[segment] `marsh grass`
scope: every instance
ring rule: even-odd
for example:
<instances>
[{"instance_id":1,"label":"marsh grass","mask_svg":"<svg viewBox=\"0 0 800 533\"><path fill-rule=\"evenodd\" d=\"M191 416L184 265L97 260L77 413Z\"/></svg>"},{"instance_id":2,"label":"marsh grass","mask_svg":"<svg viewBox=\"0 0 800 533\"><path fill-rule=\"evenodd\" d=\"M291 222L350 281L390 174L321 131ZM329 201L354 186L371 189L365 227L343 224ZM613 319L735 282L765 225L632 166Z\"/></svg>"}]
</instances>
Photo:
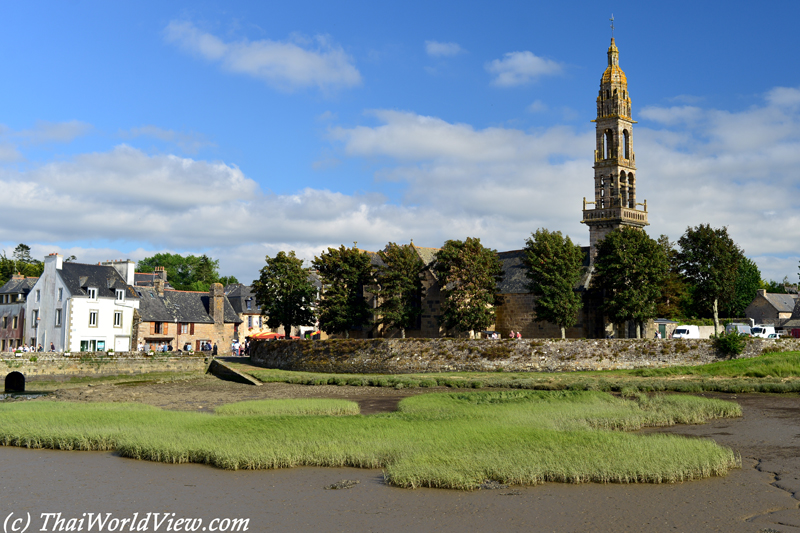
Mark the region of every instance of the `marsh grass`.
<instances>
[{"instance_id":1,"label":"marsh grass","mask_svg":"<svg viewBox=\"0 0 800 533\"><path fill-rule=\"evenodd\" d=\"M239 369L264 382L283 382L308 385L341 385L403 388L443 386L453 388L507 388L537 390L562 390L620 392L656 392L660 391L745 393L750 392L779 393L800 393L800 352L763 353L760 357L722 361L705 365L610 371L548 373L540 372L475 372L390 375L370 374L329 374L285 371L238 364Z\"/></svg>"},{"instance_id":2,"label":"marsh grass","mask_svg":"<svg viewBox=\"0 0 800 533\"><path fill-rule=\"evenodd\" d=\"M333 399L292 399L290 400L264 400L246 401L222 405L215 409L215 413L222 415L253 415L270 416L293 415L325 415L336 416L361 414L358 404L352 401Z\"/></svg>"},{"instance_id":3,"label":"marsh grass","mask_svg":"<svg viewBox=\"0 0 800 533\"><path fill-rule=\"evenodd\" d=\"M289 407L265 408L262 402L245 402L221 409L215 414L167 411L143 405L51 402L45 401L0 404L0 443L36 448L116 450L125 457L172 463L202 463L228 469L254 469L311 466L382 468L387 482L400 487L436 487L475 490L486 478L505 483L531 485L549 481L580 482L677 482L726 473L741 464L735 453L710 441L669 435L629 433L642 427L701 422L713 418L741 415L737 403L674 395L633 395L628 399L599 392L509 390L426 394L403 399L397 412L372 415L335 416L277 414ZM296 410L308 412L307 405Z\"/></svg>"}]
</instances>

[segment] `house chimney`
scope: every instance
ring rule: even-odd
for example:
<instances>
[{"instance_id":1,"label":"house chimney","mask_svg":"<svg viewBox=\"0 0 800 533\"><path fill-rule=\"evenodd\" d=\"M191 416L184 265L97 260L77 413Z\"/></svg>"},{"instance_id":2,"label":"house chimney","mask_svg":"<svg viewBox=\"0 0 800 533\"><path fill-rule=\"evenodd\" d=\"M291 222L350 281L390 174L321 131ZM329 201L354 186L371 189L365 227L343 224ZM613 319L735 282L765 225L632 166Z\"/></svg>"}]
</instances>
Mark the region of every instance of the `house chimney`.
<instances>
[{"instance_id":1,"label":"house chimney","mask_svg":"<svg viewBox=\"0 0 800 533\"><path fill-rule=\"evenodd\" d=\"M127 285L135 285L135 263L130 260L115 260L113 261L107 261L101 264L105 266L113 266L115 269L125 281Z\"/></svg>"},{"instance_id":2,"label":"house chimney","mask_svg":"<svg viewBox=\"0 0 800 533\"><path fill-rule=\"evenodd\" d=\"M63 265L63 258L60 254L54 253L50 253L45 259L45 270L48 264L54 264L56 270L61 270Z\"/></svg>"},{"instance_id":3,"label":"house chimney","mask_svg":"<svg viewBox=\"0 0 800 533\"><path fill-rule=\"evenodd\" d=\"M167 274L165 268L159 266L154 268L155 274L153 283L155 291L159 296L163 296L166 283Z\"/></svg>"},{"instance_id":4,"label":"house chimney","mask_svg":"<svg viewBox=\"0 0 800 533\"><path fill-rule=\"evenodd\" d=\"M757 295L762 297L766 297L767 292L766 289L758 289L757 291Z\"/></svg>"},{"instance_id":5,"label":"house chimney","mask_svg":"<svg viewBox=\"0 0 800 533\"><path fill-rule=\"evenodd\" d=\"M224 303L224 289L221 283L215 283L211 285L209 292L209 313L213 319L215 326L219 326L224 325L224 312L225 308Z\"/></svg>"}]
</instances>

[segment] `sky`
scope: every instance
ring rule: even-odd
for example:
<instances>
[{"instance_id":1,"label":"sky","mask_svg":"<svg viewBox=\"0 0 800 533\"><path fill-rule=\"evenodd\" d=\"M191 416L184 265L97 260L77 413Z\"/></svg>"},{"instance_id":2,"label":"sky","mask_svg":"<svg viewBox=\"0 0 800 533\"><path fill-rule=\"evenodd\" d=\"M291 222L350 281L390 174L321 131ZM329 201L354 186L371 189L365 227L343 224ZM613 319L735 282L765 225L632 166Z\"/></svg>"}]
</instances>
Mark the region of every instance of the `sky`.
<instances>
[{"instance_id":1,"label":"sky","mask_svg":"<svg viewBox=\"0 0 800 533\"><path fill-rule=\"evenodd\" d=\"M766 279L797 281L800 244L800 32L796 31L800 3L690 2L645 2L415 1L393 2L99 1L6 2L0 18L0 54L3 102L0 113L0 247L9 257L18 243L28 244L37 259L55 251L88 263L111 259L142 259L159 252L205 254L220 260L220 272L250 284L269 257L284 249L309 260L331 245L377 250L392 242L439 248L446 240L474 237L497 251L518 250L537 228L557 230L588 246L588 228L580 223L583 197L592 198L595 101L606 63L613 15L621 68L627 73L634 120L633 143L637 164L637 201L648 200L649 235L677 241L689 226L725 227Z\"/></svg>"}]
</instances>

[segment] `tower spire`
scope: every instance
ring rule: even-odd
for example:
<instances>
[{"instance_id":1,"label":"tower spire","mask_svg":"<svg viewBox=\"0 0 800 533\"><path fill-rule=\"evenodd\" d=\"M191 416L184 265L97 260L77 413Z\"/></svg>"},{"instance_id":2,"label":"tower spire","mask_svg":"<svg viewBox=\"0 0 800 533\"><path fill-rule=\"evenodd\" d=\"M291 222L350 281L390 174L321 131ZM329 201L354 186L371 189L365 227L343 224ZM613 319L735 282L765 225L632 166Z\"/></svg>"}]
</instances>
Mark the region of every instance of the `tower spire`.
<instances>
[{"instance_id":1,"label":"tower spire","mask_svg":"<svg viewBox=\"0 0 800 533\"><path fill-rule=\"evenodd\" d=\"M589 225L590 233L591 260L593 261L597 244L610 232L620 227L642 228L648 224L646 206L643 211L639 210L636 195L637 173L632 133L634 121L631 117L631 100L628 90L627 78L619 65L619 53L612 35L611 44L608 50L608 65L601 78L600 89L597 99L596 135L596 147L594 161L595 201L584 203L582 223ZM613 36L613 18L612 14L612 32Z\"/></svg>"},{"instance_id":2,"label":"tower spire","mask_svg":"<svg viewBox=\"0 0 800 533\"><path fill-rule=\"evenodd\" d=\"M612 12L611 18L609 19L611 22L611 26L610 24L611 30L611 32L612 44L614 40L614 28L615 30L614 21L614 16Z\"/></svg>"}]
</instances>

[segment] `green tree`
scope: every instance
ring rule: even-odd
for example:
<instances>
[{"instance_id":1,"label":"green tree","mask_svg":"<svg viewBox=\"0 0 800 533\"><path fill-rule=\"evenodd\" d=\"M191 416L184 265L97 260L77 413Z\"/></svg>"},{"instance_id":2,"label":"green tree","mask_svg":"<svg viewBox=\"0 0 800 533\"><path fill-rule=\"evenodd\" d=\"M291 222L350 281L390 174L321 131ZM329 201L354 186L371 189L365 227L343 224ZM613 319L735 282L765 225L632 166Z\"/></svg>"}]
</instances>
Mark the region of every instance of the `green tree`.
<instances>
[{"instance_id":1,"label":"green tree","mask_svg":"<svg viewBox=\"0 0 800 533\"><path fill-rule=\"evenodd\" d=\"M303 268L303 261L295 256L294 250L287 253L281 251L273 258L266 256L266 264L260 271L260 278L252 282L257 304L261 306L261 315L266 317L266 322L269 327L274 329L283 325L286 338L290 338L292 325L314 324L316 320L314 310L316 295L316 289L310 280L311 268Z\"/></svg>"},{"instance_id":2,"label":"green tree","mask_svg":"<svg viewBox=\"0 0 800 533\"><path fill-rule=\"evenodd\" d=\"M561 231L551 232L546 229L538 229L526 240L525 257L524 261L528 269L526 273L529 279L529 289L537 298L535 304L536 320L552 322L560 327L562 339L566 337L566 329L573 326L577 321L582 304L582 297L575 289L583 271L584 254L579 245L573 244L570 238L562 236Z\"/></svg>"},{"instance_id":3,"label":"green tree","mask_svg":"<svg viewBox=\"0 0 800 533\"><path fill-rule=\"evenodd\" d=\"M682 274L694 285L693 292L695 301L711 307L714 321L715 335L719 333L719 313L720 303L731 301L735 295L737 272L740 260L743 256L742 252L729 236L726 228L716 229L706 224L687 228L686 232L678 241L680 249L678 259Z\"/></svg>"},{"instance_id":4,"label":"green tree","mask_svg":"<svg viewBox=\"0 0 800 533\"><path fill-rule=\"evenodd\" d=\"M756 295L761 283L761 274L756 263L744 256L739 261L735 282L734 296L726 303L725 310L727 317L744 317L747 306L752 302Z\"/></svg>"},{"instance_id":5,"label":"green tree","mask_svg":"<svg viewBox=\"0 0 800 533\"><path fill-rule=\"evenodd\" d=\"M661 289L661 295L657 302L657 316L674 319L687 315L687 308L691 307L692 301L687 282L680 273L678 261L678 253L675 247L675 243L670 241L667 235L661 235L657 241L667 260L669 268Z\"/></svg>"},{"instance_id":6,"label":"green tree","mask_svg":"<svg viewBox=\"0 0 800 533\"><path fill-rule=\"evenodd\" d=\"M380 303L376 310L377 318L376 322L390 328L399 328L401 333L401 338L406 338L406 330L415 327L422 310L420 304L422 285L420 274L424 264L412 244L398 245L394 243L389 243L384 250L377 252L383 264L377 267L375 272L377 287L376 295Z\"/></svg>"},{"instance_id":7,"label":"green tree","mask_svg":"<svg viewBox=\"0 0 800 533\"><path fill-rule=\"evenodd\" d=\"M641 230L629 228L620 228L609 233L597 246L593 286L603 292L602 310L612 323L621 324L627 321L636 322L636 337L641 338L641 327L644 322L656 316L658 299L661 294L661 288L668 273L668 262L662 246Z\"/></svg>"},{"instance_id":8,"label":"green tree","mask_svg":"<svg viewBox=\"0 0 800 533\"><path fill-rule=\"evenodd\" d=\"M24 244L19 244L14 250L12 256L9 260L4 250L0 259L0 287L13 277L13 275L18 273L27 277L39 277L43 273L44 267L44 263L33 258L30 254L30 247Z\"/></svg>"},{"instance_id":9,"label":"green tree","mask_svg":"<svg viewBox=\"0 0 800 533\"><path fill-rule=\"evenodd\" d=\"M323 285L322 297L319 303L319 315L320 329L330 334L344 333L348 339L350 330L369 324L373 312L364 296L364 288L375 284L369 254L354 247L348 249L343 245L338 248L329 248L313 260L312 265L318 273Z\"/></svg>"},{"instance_id":10,"label":"green tree","mask_svg":"<svg viewBox=\"0 0 800 533\"><path fill-rule=\"evenodd\" d=\"M219 261L211 258L204 254L201 256L159 253L151 257L146 258L138 262L137 268L138 272L154 272L155 267L164 267L167 274L167 280L175 289L205 292L209 290L211 284L216 283L228 284L237 282L236 277L220 277L218 272Z\"/></svg>"},{"instance_id":11,"label":"green tree","mask_svg":"<svg viewBox=\"0 0 800 533\"><path fill-rule=\"evenodd\" d=\"M495 322L495 306L501 304L501 299L497 292L497 286L503 277L502 266L495 250L484 247L478 238L468 237L465 241L448 240L436 254L434 270L438 273L442 296L442 321L446 328L464 332L472 332L484 330Z\"/></svg>"}]
</instances>

